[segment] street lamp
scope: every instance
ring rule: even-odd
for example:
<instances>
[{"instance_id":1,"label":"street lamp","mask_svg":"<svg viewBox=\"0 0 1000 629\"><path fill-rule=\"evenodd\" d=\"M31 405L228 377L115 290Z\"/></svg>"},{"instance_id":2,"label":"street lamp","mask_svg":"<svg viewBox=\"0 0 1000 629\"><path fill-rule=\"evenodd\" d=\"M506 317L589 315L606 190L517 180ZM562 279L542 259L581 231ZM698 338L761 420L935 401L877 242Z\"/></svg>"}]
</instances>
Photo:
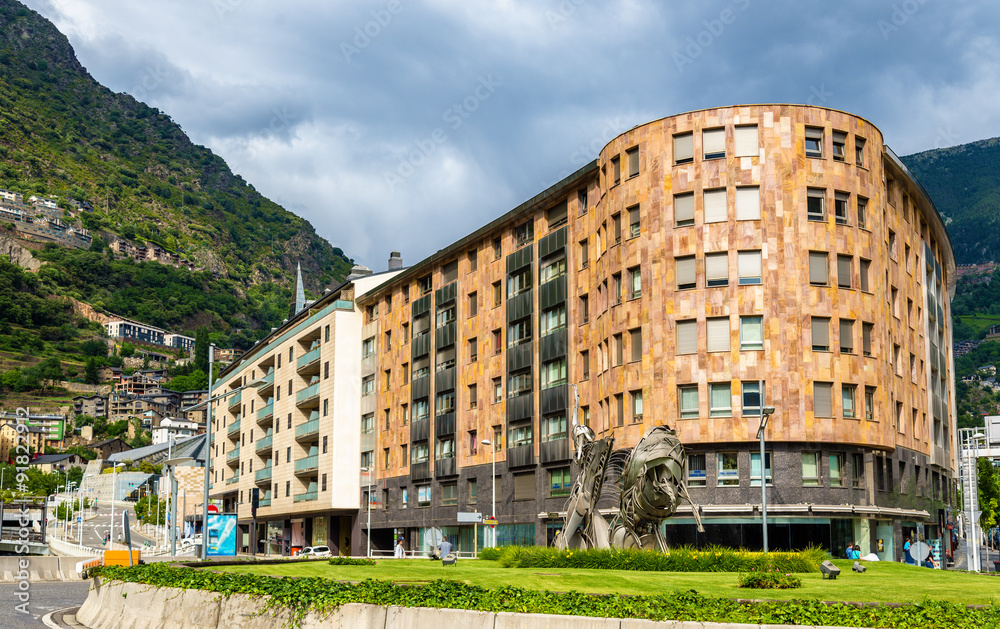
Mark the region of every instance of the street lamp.
<instances>
[{"instance_id":1,"label":"street lamp","mask_svg":"<svg viewBox=\"0 0 1000 629\"><path fill-rule=\"evenodd\" d=\"M228 397L247 388L255 387L265 384L265 378L254 379L241 386L216 396L212 395L214 384L214 343L209 348L209 380L208 399L195 405L182 409L181 412L185 413L207 407L206 420L206 429L205 460L203 504L203 524L201 558L204 562L207 558L207 546L208 536L207 525L208 517L210 474L212 455L211 447L212 427L212 402Z\"/></svg>"},{"instance_id":2,"label":"street lamp","mask_svg":"<svg viewBox=\"0 0 1000 629\"><path fill-rule=\"evenodd\" d=\"M113 533L114 523L114 511L117 494L117 486L116 473L119 466L125 466L125 463L113 463L113 481L111 513L110 521L109 542L110 548L113 549L114 537Z\"/></svg>"},{"instance_id":3,"label":"street lamp","mask_svg":"<svg viewBox=\"0 0 1000 629\"><path fill-rule=\"evenodd\" d=\"M371 559L371 541L370 537L371 517L371 501L372 481L371 474L374 468L370 467L360 467L361 471L366 472L368 481L368 485L367 500L368 504L367 527L367 557Z\"/></svg>"},{"instance_id":4,"label":"street lamp","mask_svg":"<svg viewBox=\"0 0 1000 629\"><path fill-rule=\"evenodd\" d=\"M961 436L963 461L963 498L966 518L968 522L969 532L966 549L967 570L979 572L981 569L981 550L979 546L980 537L978 511L978 449L980 440L985 439L985 434L977 428L964 428L959 430Z\"/></svg>"},{"instance_id":5,"label":"street lamp","mask_svg":"<svg viewBox=\"0 0 1000 629\"><path fill-rule=\"evenodd\" d=\"M767 511L766 486L766 465L765 442L765 434L767 423L769 418L775 411L775 407L771 406L764 406L765 394L765 382L761 379L758 383L760 399L760 424L757 432L760 448L760 466L762 503L761 507L762 519L762 532L763 552L768 554Z\"/></svg>"},{"instance_id":6,"label":"street lamp","mask_svg":"<svg viewBox=\"0 0 1000 629\"><path fill-rule=\"evenodd\" d=\"M496 506L495 467L495 456L496 448L493 442L489 440L482 440L480 444L486 445L491 447L492 461L492 476L491 481L492 497L491 518L496 519ZM496 548L496 529L493 527L491 537L492 547Z\"/></svg>"}]
</instances>

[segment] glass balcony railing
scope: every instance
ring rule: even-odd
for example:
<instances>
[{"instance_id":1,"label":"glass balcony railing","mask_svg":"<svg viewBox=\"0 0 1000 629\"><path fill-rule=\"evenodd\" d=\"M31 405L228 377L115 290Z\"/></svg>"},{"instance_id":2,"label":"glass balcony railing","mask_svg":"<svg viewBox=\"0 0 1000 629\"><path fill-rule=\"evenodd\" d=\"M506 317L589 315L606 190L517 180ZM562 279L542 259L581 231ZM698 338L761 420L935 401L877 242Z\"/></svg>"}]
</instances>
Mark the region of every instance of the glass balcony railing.
<instances>
[{"instance_id":1,"label":"glass balcony railing","mask_svg":"<svg viewBox=\"0 0 1000 629\"><path fill-rule=\"evenodd\" d=\"M238 483L239 479L239 475L237 474L226 480L226 485L230 485Z\"/></svg>"},{"instance_id":2,"label":"glass balcony railing","mask_svg":"<svg viewBox=\"0 0 1000 629\"><path fill-rule=\"evenodd\" d=\"M228 463L234 460L238 460L240 455L240 450L238 447L228 453L226 459Z\"/></svg>"},{"instance_id":3,"label":"glass balcony railing","mask_svg":"<svg viewBox=\"0 0 1000 629\"><path fill-rule=\"evenodd\" d=\"M262 482L267 481L269 482L272 476L272 471L273 467L269 465L255 472L255 482L258 483Z\"/></svg>"},{"instance_id":4,"label":"glass balcony railing","mask_svg":"<svg viewBox=\"0 0 1000 629\"><path fill-rule=\"evenodd\" d=\"M258 390L273 385L274 379L274 371L272 371L266 375L262 378L263 382L257 386Z\"/></svg>"},{"instance_id":5,"label":"glass balcony railing","mask_svg":"<svg viewBox=\"0 0 1000 629\"><path fill-rule=\"evenodd\" d=\"M259 508L263 508L270 507L271 503L271 498L263 498L258 500L258 506Z\"/></svg>"},{"instance_id":6,"label":"glass balcony railing","mask_svg":"<svg viewBox=\"0 0 1000 629\"><path fill-rule=\"evenodd\" d=\"M229 425L227 428L227 434L230 438L235 434L239 433L241 426L241 420L237 420Z\"/></svg>"},{"instance_id":7,"label":"glass balcony railing","mask_svg":"<svg viewBox=\"0 0 1000 629\"><path fill-rule=\"evenodd\" d=\"M297 370L301 370L318 362L321 354L321 348L319 347L306 353L297 360Z\"/></svg>"},{"instance_id":8,"label":"glass balcony railing","mask_svg":"<svg viewBox=\"0 0 1000 629\"><path fill-rule=\"evenodd\" d=\"M300 494L296 494L294 497L294 502L312 501L317 500L318 496L318 491L310 491Z\"/></svg>"},{"instance_id":9,"label":"glass balcony railing","mask_svg":"<svg viewBox=\"0 0 1000 629\"><path fill-rule=\"evenodd\" d=\"M319 431L319 419L314 419L296 427L296 439L302 439L317 434Z\"/></svg>"},{"instance_id":10,"label":"glass balcony railing","mask_svg":"<svg viewBox=\"0 0 1000 629\"><path fill-rule=\"evenodd\" d=\"M295 462L295 472L296 474L314 471L318 470L318 455L312 455L299 460Z\"/></svg>"},{"instance_id":11,"label":"glass balcony railing","mask_svg":"<svg viewBox=\"0 0 1000 629\"><path fill-rule=\"evenodd\" d=\"M269 419L273 418L273 413L274 407L273 403L271 403L262 408L257 412L256 416L257 422L263 422Z\"/></svg>"},{"instance_id":12,"label":"glass balcony railing","mask_svg":"<svg viewBox=\"0 0 1000 629\"><path fill-rule=\"evenodd\" d=\"M234 395L230 397L228 404L228 408L232 409L237 406L241 403L242 391L239 391Z\"/></svg>"},{"instance_id":13,"label":"glass balcony railing","mask_svg":"<svg viewBox=\"0 0 1000 629\"><path fill-rule=\"evenodd\" d=\"M258 440L255 445L255 452L260 452L266 450L270 450L272 446L273 438L273 434L267 434L266 436Z\"/></svg>"},{"instance_id":14,"label":"glass balcony railing","mask_svg":"<svg viewBox=\"0 0 1000 629\"><path fill-rule=\"evenodd\" d=\"M319 382L307 387L296 394L296 403L300 404L318 396L319 386Z\"/></svg>"}]
</instances>

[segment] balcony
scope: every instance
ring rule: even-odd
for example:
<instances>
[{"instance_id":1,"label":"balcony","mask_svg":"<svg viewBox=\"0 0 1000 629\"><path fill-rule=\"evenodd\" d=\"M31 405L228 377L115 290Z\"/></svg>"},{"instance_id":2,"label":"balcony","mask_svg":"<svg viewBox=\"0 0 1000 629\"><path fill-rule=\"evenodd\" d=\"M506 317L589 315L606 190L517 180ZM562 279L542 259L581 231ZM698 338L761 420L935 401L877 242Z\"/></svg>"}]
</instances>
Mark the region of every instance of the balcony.
<instances>
[{"instance_id":1,"label":"balcony","mask_svg":"<svg viewBox=\"0 0 1000 629\"><path fill-rule=\"evenodd\" d=\"M229 425L227 428L227 436L232 439L233 437L238 438L240 432L241 426L241 420L237 420Z\"/></svg>"},{"instance_id":2,"label":"balcony","mask_svg":"<svg viewBox=\"0 0 1000 629\"><path fill-rule=\"evenodd\" d=\"M295 503L307 501L314 501L318 499L318 492L314 490L299 494L294 495L294 501Z\"/></svg>"},{"instance_id":3,"label":"balcony","mask_svg":"<svg viewBox=\"0 0 1000 629\"><path fill-rule=\"evenodd\" d=\"M273 370L261 378L264 382L257 386L258 393L262 396L267 396L273 388L274 382L274 372Z\"/></svg>"},{"instance_id":4,"label":"balcony","mask_svg":"<svg viewBox=\"0 0 1000 629\"><path fill-rule=\"evenodd\" d=\"M268 432L265 436L257 441L255 447L255 452L259 455L265 453L269 459L270 457L270 452L272 447L273 437L272 433Z\"/></svg>"},{"instance_id":5,"label":"balcony","mask_svg":"<svg viewBox=\"0 0 1000 629\"><path fill-rule=\"evenodd\" d=\"M263 498L258 500L258 508L263 508L270 507L271 503L271 498Z\"/></svg>"},{"instance_id":6,"label":"balcony","mask_svg":"<svg viewBox=\"0 0 1000 629\"><path fill-rule=\"evenodd\" d=\"M436 459L434 466L435 477L438 478L453 476L457 475L457 467L456 460L453 456L449 458L441 459Z\"/></svg>"},{"instance_id":7,"label":"balcony","mask_svg":"<svg viewBox=\"0 0 1000 629\"><path fill-rule=\"evenodd\" d=\"M235 474L226 480L226 486L230 485L237 484L239 480L239 474Z\"/></svg>"},{"instance_id":8,"label":"balcony","mask_svg":"<svg viewBox=\"0 0 1000 629\"><path fill-rule=\"evenodd\" d=\"M296 476L309 475L315 474L318 469L318 455L312 455L305 458L295 461L295 468L294 472Z\"/></svg>"},{"instance_id":9,"label":"balcony","mask_svg":"<svg viewBox=\"0 0 1000 629\"><path fill-rule=\"evenodd\" d=\"M321 347L317 347L300 357L297 361L297 373L301 375L306 375L312 373L318 373L320 367Z\"/></svg>"},{"instance_id":10,"label":"balcony","mask_svg":"<svg viewBox=\"0 0 1000 629\"><path fill-rule=\"evenodd\" d=\"M319 389L319 382L317 382L296 393L296 406L309 406L314 402L318 407Z\"/></svg>"},{"instance_id":11,"label":"balcony","mask_svg":"<svg viewBox=\"0 0 1000 629\"><path fill-rule=\"evenodd\" d=\"M257 424L263 427L271 425L273 422L273 413L274 407L272 402L264 407L257 411L256 418Z\"/></svg>"},{"instance_id":12,"label":"balcony","mask_svg":"<svg viewBox=\"0 0 1000 629\"><path fill-rule=\"evenodd\" d=\"M234 466L238 466L239 462L240 449L238 447L226 454L226 461L227 465Z\"/></svg>"},{"instance_id":13,"label":"balcony","mask_svg":"<svg viewBox=\"0 0 1000 629\"><path fill-rule=\"evenodd\" d=\"M272 476L273 467L269 465L255 472L255 484L270 484Z\"/></svg>"},{"instance_id":14,"label":"balcony","mask_svg":"<svg viewBox=\"0 0 1000 629\"><path fill-rule=\"evenodd\" d=\"M241 402L242 391L238 391L235 395L231 396L228 403L228 407L231 411L234 408L239 406Z\"/></svg>"},{"instance_id":15,"label":"balcony","mask_svg":"<svg viewBox=\"0 0 1000 629\"><path fill-rule=\"evenodd\" d=\"M295 439L298 441L307 441L318 437L319 429L319 419L317 418L296 427Z\"/></svg>"}]
</instances>

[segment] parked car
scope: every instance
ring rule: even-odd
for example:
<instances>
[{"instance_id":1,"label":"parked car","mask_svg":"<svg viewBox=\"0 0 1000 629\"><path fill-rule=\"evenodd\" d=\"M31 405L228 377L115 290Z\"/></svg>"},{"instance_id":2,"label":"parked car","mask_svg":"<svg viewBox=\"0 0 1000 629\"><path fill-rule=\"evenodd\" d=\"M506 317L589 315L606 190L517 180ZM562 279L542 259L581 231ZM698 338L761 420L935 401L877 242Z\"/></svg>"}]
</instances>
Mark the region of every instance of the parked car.
<instances>
[{"instance_id":1,"label":"parked car","mask_svg":"<svg viewBox=\"0 0 1000 629\"><path fill-rule=\"evenodd\" d=\"M199 534L192 537L183 538L180 543L182 548L187 548L193 546L202 544L202 536Z\"/></svg>"},{"instance_id":2,"label":"parked car","mask_svg":"<svg viewBox=\"0 0 1000 629\"><path fill-rule=\"evenodd\" d=\"M298 556L312 558L325 558L331 556L331 549L327 546L314 546L312 547L305 547L299 551Z\"/></svg>"}]
</instances>

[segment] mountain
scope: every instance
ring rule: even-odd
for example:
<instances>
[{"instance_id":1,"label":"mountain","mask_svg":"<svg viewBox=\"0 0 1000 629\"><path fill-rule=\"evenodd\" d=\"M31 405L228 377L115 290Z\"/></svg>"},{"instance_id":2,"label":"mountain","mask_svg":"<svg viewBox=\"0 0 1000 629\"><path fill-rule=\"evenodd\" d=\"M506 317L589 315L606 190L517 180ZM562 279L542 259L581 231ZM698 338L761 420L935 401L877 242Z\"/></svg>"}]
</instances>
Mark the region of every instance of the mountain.
<instances>
[{"instance_id":1,"label":"mountain","mask_svg":"<svg viewBox=\"0 0 1000 629\"><path fill-rule=\"evenodd\" d=\"M151 242L230 283L233 298L255 300L254 295L276 283L284 295L293 286L296 263L301 262L308 290L316 292L345 276L353 262L317 234L309 223L264 197L207 148L193 144L171 117L125 94L116 94L95 81L79 63L67 38L43 17L14 0L0 0L0 187L28 195L55 196L61 208L71 209L71 200L89 204L94 210L72 217L96 235L101 233L107 241L117 234L136 242Z\"/></svg>"},{"instance_id":2,"label":"mountain","mask_svg":"<svg viewBox=\"0 0 1000 629\"><path fill-rule=\"evenodd\" d=\"M1000 261L1000 137L963 145L927 151L900 158L923 184L945 219L958 264L972 264L990 261Z\"/></svg>"}]
</instances>

